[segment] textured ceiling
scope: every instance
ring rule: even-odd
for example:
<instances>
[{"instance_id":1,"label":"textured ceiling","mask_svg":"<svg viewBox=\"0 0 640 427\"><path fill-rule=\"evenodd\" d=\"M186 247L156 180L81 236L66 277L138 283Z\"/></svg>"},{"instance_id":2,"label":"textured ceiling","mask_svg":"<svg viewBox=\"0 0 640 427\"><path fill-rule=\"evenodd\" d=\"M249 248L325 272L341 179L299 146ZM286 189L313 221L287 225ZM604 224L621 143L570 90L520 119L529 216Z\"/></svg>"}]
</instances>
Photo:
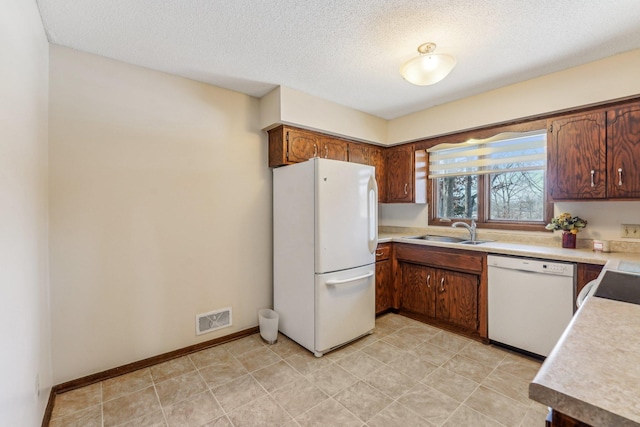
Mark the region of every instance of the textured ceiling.
<instances>
[{"instance_id":1,"label":"textured ceiling","mask_svg":"<svg viewBox=\"0 0 640 427\"><path fill-rule=\"evenodd\" d=\"M260 97L281 85L388 119L630 50L640 48L640 0L422 0L225 0L37 0L50 42ZM446 79L432 86L418 87L405 82L398 73L401 64L417 54L417 45L427 41L438 43L437 52L448 52L457 58L457 65Z\"/></svg>"}]
</instances>

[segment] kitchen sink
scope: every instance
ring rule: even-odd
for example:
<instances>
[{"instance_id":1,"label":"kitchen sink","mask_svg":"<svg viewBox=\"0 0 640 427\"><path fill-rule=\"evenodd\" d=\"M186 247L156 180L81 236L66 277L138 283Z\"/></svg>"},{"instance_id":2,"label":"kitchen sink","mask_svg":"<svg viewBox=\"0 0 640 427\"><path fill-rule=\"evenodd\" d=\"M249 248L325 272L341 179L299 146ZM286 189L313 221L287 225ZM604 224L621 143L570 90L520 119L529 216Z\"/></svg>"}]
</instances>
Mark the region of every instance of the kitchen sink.
<instances>
[{"instance_id":1,"label":"kitchen sink","mask_svg":"<svg viewBox=\"0 0 640 427\"><path fill-rule=\"evenodd\" d=\"M418 236L410 237L408 238L415 239L433 241L449 243L456 243L468 245L476 245L485 243L493 241L491 240L477 240L473 241L451 236L429 235L424 235L422 236Z\"/></svg>"},{"instance_id":2,"label":"kitchen sink","mask_svg":"<svg viewBox=\"0 0 640 427\"><path fill-rule=\"evenodd\" d=\"M459 243L464 241L466 240L461 238L450 236L428 235L425 235L421 236L411 237L409 238L416 239L434 241L452 243Z\"/></svg>"},{"instance_id":3,"label":"kitchen sink","mask_svg":"<svg viewBox=\"0 0 640 427\"><path fill-rule=\"evenodd\" d=\"M477 240L473 241L469 240L463 240L465 241L460 241L457 243L464 244L473 245L477 245L490 242L494 241L492 240Z\"/></svg>"}]
</instances>

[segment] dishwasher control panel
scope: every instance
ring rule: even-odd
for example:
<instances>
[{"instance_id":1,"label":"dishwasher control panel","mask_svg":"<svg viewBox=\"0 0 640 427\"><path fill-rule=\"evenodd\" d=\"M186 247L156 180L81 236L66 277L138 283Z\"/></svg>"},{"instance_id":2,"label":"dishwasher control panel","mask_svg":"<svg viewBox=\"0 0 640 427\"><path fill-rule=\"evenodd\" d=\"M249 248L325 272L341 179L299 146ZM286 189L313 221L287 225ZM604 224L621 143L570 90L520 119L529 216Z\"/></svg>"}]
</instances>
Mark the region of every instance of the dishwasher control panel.
<instances>
[{"instance_id":1,"label":"dishwasher control panel","mask_svg":"<svg viewBox=\"0 0 640 427\"><path fill-rule=\"evenodd\" d=\"M562 275L564 273L568 270L568 266L564 264L552 263L546 263L542 265L543 272L554 274L558 274Z\"/></svg>"},{"instance_id":2,"label":"dishwasher control panel","mask_svg":"<svg viewBox=\"0 0 640 427\"><path fill-rule=\"evenodd\" d=\"M575 272L575 264L571 263L518 257L502 256L489 255L487 259L488 266L534 273L563 276L573 276Z\"/></svg>"}]
</instances>

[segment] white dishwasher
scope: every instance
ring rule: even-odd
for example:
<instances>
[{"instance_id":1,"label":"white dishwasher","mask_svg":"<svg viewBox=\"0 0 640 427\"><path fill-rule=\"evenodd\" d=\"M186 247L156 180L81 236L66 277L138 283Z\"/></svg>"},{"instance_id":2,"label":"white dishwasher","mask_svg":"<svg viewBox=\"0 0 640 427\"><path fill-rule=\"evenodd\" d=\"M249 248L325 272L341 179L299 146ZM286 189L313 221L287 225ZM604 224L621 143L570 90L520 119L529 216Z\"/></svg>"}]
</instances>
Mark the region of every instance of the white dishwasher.
<instances>
[{"instance_id":1,"label":"white dishwasher","mask_svg":"<svg viewBox=\"0 0 640 427\"><path fill-rule=\"evenodd\" d=\"M571 320L574 312L576 267L573 263L504 256L489 255L487 259L488 267L488 335L490 340L546 357L550 352Z\"/></svg>"}]
</instances>

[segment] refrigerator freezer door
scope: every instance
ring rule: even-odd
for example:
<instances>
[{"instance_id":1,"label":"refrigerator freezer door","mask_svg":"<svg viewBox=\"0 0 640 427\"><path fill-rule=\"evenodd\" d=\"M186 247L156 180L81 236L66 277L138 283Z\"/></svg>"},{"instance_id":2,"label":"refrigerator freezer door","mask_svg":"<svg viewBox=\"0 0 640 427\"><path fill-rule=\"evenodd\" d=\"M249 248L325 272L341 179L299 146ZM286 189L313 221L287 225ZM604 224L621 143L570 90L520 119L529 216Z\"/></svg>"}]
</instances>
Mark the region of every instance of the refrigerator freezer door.
<instances>
[{"instance_id":1,"label":"refrigerator freezer door","mask_svg":"<svg viewBox=\"0 0 640 427\"><path fill-rule=\"evenodd\" d=\"M368 333L374 329L375 325L375 264L339 272L317 275L315 281L315 330L315 354L319 355L335 347L346 343Z\"/></svg>"},{"instance_id":2,"label":"refrigerator freezer door","mask_svg":"<svg viewBox=\"0 0 640 427\"><path fill-rule=\"evenodd\" d=\"M374 263L375 259L375 248L377 244L377 186L375 182L375 169L370 166L324 159L314 159L316 165L315 194L315 273L324 273L343 270Z\"/></svg>"}]
</instances>

